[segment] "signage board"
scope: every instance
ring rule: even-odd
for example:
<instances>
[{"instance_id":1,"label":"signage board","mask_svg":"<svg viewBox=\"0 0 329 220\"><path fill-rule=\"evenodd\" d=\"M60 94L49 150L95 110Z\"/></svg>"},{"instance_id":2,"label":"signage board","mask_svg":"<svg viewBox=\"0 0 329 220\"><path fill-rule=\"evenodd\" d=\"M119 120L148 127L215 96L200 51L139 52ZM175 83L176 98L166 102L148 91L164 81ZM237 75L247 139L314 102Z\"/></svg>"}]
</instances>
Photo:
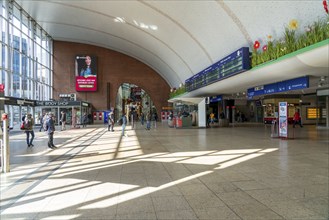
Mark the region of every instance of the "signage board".
<instances>
[{"instance_id":1,"label":"signage board","mask_svg":"<svg viewBox=\"0 0 329 220\"><path fill-rule=\"evenodd\" d=\"M97 66L97 58L96 56L86 55L77 55L75 59L75 67L76 91L97 91L97 75L98 71Z\"/></svg>"},{"instance_id":2,"label":"signage board","mask_svg":"<svg viewBox=\"0 0 329 220\"><path fill-rule=\"evenodd\" d=\"M250 62L249 51L249 47L243 47L210 66L200 72L192 77L186 80L185 83L186 91L191 91L208 85L215 82L226 78L245 71L251 68Z\"/></svg>"},{"instance_id":3,"label":"signage board","mask_svg":"<svg viewBox=\"0 0 329 220\"><path fill-rule=\"evenodd\" d=\"M257 96L271 94L282 92L307 88L309 87L309 76L304 76L306 77L302 77L284 81L265 85L263 86L258 86L247 90L248 99L252 99L253 96Z\"/></svg>"},{"instance_id":4,"label":"signage board","mask_svg":"<svg viewBox=\"0 0 329 220\"><path fill-rule=\"evenodd\" d=\"M286 102L279 102L279 126L279 137L283 137L287 138L288 136L288 103Z\"/></svg>"},{"instance_id":5,"label":"signage board","mask_svg":"<svg viewBox=\"0 0 329 220\"><path fill-rule=\"evenodd\" d=\"M210 98L210 102L217 102L222 101L222 95L218 95L216 96L211 96Z\"/></svg>"}]
</instances>

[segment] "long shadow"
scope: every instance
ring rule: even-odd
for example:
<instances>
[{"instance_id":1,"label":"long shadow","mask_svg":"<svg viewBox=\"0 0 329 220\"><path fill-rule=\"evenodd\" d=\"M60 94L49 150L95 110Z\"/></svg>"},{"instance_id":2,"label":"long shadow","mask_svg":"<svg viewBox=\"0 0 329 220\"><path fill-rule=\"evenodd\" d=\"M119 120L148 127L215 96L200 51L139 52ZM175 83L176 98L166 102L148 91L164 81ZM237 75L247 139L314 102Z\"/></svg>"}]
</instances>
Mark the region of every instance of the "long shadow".
<instances>
[{"instance_id":1,"label":"long shadow","mask_svg":"<svg viewBox=\"0 0 329 220\"><path fill-rule=\"evenodd\" d=\"M89 210L81 211L84 206L90 205L94 203L101 202L108 199L112 199L118 196L126 194L133 193L146 187L157 187L168 184L168 180L157 184L151 185L148 183L139 185L135 188L119 192L81 203L77 205L70 206L61 210L61 213L70 213L74 210L81 215L78 217L85 217L89 216ZM83 158L89 154L85 154L85 156L79 157L81 152L89 145L85 144L88 145L83 147L73 154L68 156L66 155L55 157L51 162L61 162L55 168L50 170L50 173L56 176L55 172L65 164L69 163L69 160L76 158ZM78 165L70 166L70 168L74 167L79 168L79 166L84 166L94 165L93 168L99 171L107 171L110 175L112 167L108 167L98 164L105 162L109 160L103 159L105 160L87 163ZM120 158L118 162L113 164L110 163L109 165L120 166L124 166L133 163L138 166L141 162L142 166L145 161L132 157L125 158ZM67 177L74 176L75 172L81 171L87 174L89 172L94 172L94 170L87 170L79 169L81 170L68 171L64 173L60 172L59 175ZM101 155L114 154L116 159L120 150L120 144L122 141L122 137L120 137L114 152L110 153L98 154L95 155ZM181 162L187 159L191 159L206 155L210 156L217 152L210 152L212 153L204 154L200 155L190 156L184 159L179 159L173 163ZM58 211L51 211L53 212L39 213L44 217L58 216ZM117 215L117 211L114 207L98 208L98 212L113 210ZM41 196L37 199L33 199L26 201L22 203L17 202L17 205L24 204L34 201L36 201L46 198L43 196ZM187 174L182 174L180 177L183 179L190 176L196 174L191 171L192 170L186 169L190 172ZM5 215L6 218L15 217L19 216L24 217L29 213L21 213L18 215ZM102 135L104 135L99 132L93 136L101 135L92 141L100 140ZM120 179L117 183L122 184L132 184L132 182L123 182L121 178ZM258 152L253 152L251 153L243 153L240 157L256 153ZM218 164L206 166L210 169L213 169L213 167L220 165ZM162 157L168 155L169 158L171 153L165 151ZM64 189L64 191L59 193L64 193L72 191L72 189ZM57 194L51 191L51 194L46 196L54 196ZM93 179L87 179L86 182L93 181L98 181ZM99 181L101 182L94 185L95 186L99 185L106 181ZM224 161L232 161L236 159L236 158L230 159ZM39 214L37 212L34 218L38 218ZM167 163L159 161L160 162L149 162L152 163ZM145 196L148 194L142 194L137 197ZM183 166L185 165L180 163L176 166ZM170 181L177 179L171 177ZM22 197L28 194L28 190ZM139 147L143 150L143 145ZM90 186L80 187L81 188L85 188ZM113 207L119 205L116 203ZM40 192L33 194L36 195L40 193ZM33 185L34 188L38 185ZM11 207L10 205L5 208ZM123 159L126 162L122 162ZM42 181L46 178L44 178L40 181ZM266 149L262 148L261 150Z\"/></svg>"},{"instance_id":2,"label":"long shadow","mask_svg":"<svg viewBox=\"0 0 329 220\"><path fill-rule=\"evenodd\" d=\"M75 155L73 153L73 155L64 160L62 163L53 169L46 175L41 178L26 189L22 192L14 199L8 204L8 207L10 207L21 198L25 196L27 193L38 185L43 181L49 177L50 175L54 173L65 164L68 160L72 159ZM15 186L15 185L26 181L26 179L33 175L40 170L48 166L53 162L62 157L63 157L63 155L59 155L59 156L50 161L34 171L26 175L20 179L14 182L11 186L7 187L3 190L0 193L5 192L9 190ZM93 142L96 141L98 136L104 133L104 131L100 131L93 136L94 138ZM76 148L74 148L65 153L68 153L72 151L75 151ZM81 148L77 153L82 151L82 150L87 147L83 147L85 148ZM89 140L91 139L87 140L85 141L91 141ZM4 210L1 210L1 214L2 212Z\"/></svg>"}]
</instances>

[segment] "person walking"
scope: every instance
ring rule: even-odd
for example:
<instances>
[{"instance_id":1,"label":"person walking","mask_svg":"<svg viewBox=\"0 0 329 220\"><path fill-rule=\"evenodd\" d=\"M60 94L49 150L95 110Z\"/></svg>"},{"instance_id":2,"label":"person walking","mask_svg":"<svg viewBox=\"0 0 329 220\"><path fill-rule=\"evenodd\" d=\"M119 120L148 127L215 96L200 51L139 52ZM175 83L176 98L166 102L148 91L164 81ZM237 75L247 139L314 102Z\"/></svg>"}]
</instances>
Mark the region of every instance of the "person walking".
<instances>
[{"instance_id":1,"label":"person walking","mask_svg":"<svg viewBox=\"0 0 329 220\"><path fill-rule=\"evenodd\" d=\"M156 130L157 124L158 116L156 111L154 112L153 112L152 116L153 126Z\"/></svg>"},{"instance_id":2,"label":"person walking","mask_svg":"<svg viewBox=\"0 0 329 220\"><path fill-rule=\"evenodd\" d=\"M209 118L210 116L210 123L213 124L214 124L215 118L215 114L212 112L211 111Z\"/></svg>"},{"instance_id":3,"label":"person walking","mask_svg":"<svg viewBox=\"0 0 329 220\"><path fill-rule=\"evenodd\" d=\"M29 113L28 113L24 120L24 125L26 136L27 147L31 147L35 146L33 144L34 137L35 137L33 128L34 126L34 120L31 114ZM31 134L31 138L30 140L30 136Z\"/></svg>"},{"instance_id":4,"label":"person walking","mask_svg":"<svg viewBox=\"0 0 329 220\"><path fill-rule=\"evenodd\" d=\"M299 127L303 127L302 122L301 124L301 119L299 111L299 110L298 108L293 117L293 122L294 120L293 128L295 128L295 125L298 124L301 126Z\"/></svg>"},{"instance_id":5,"label":"person walking","mask_svg":"<svg viewBox=\"0 0 329 220\"><path fill-rule=\"evenodd\" d=\"M45 114L44 111L40 117L39 116L40 126L39 131L40 133L42 129L43 131L43 127Z\"/></svg>"},{"instance_id":6,"label":"person walking","mask_svg":"<svg viewBox=\"0 0 329 220\"><path fill-rule=\"evenodd\" d=\"M144 125L144 121L145 117L143 112L141 112L140 115L141 125L143 126Z\"/></svg>"},{"instance_id":7,"label":"person walking","mask_svg":"<svg viewBox=\"0 0 329 220\"><path fill-rule=\"evenodd\" d=\"M127 122L127 118L125 112L122 116L122 136L126 136L127 138L127 134L125 134L125 130Z\"/></svg>"},{"instance_id":8,"label":"person walking","mask_svg":"<svg viewBox=\"0 0 329 220\"><path fill-rule=\"evenodd\" d=\"M111 111L108 116L108 131L114 132L114 122L115 124L114 117L114 113L115 112Z\"/></svg>"},{"instance_id":9,"label":"person walking","mask_svg":"<svg viewBox=\"0 0 329 220\"><path fill-rule=\"evenodd\" d=\"M48 136L48 147L52 149L56 149L56 147L53 142L53 137L55 129L55 125L53 113L49 111L48 116L46 123L46 129Z\"/></svg>"},{"instance_id":10,"label":"person walking","mask_svg":"<svg viewBox=\"0 0 329 220\"><path fill-rule=\"evenodd\" d=\"M83 127L87 127L86 126L88 122L88 118L86 112L85 112L82 117L82 121Z\"/></svg>"},{"instance_id":11,"label":"person walking","mask_svg":"<svg viewBox=\"0 0 329 220\"><path fill-rule=\"evenodd\" d=\"M66 130L66 113L63 111L61 111L61 120L60 118L61 126L61 131Z\"/></svg>"},{"instance_id":12,"label":"person walking","mask_svg":"<svg viewBox=\"0 0 329 220\"><path fill-rule=\"evenodd\" d=\"M151 126L151 112L149 111L146 115L146 130L150 130Z\"/></svg>"}]
</instances>

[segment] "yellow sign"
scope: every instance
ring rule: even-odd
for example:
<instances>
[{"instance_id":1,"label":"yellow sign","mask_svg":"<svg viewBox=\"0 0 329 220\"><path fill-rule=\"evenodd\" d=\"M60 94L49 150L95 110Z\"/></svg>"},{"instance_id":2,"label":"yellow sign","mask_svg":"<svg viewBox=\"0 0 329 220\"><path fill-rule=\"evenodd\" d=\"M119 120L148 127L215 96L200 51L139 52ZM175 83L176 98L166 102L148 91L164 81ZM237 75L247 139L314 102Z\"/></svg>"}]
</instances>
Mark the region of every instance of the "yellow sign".
<instances>
[{"instance_id":1,"label":"yellow sign","mask_svg":"<svg viewBox=\"0 0 329 220\"><path fill-rule=\"evenodd\" d=\"M310 108L306 108L307 119L316 119L319 115L319 109L314 107L313 108L309 107Z\"/></svg>"}]
</instances>

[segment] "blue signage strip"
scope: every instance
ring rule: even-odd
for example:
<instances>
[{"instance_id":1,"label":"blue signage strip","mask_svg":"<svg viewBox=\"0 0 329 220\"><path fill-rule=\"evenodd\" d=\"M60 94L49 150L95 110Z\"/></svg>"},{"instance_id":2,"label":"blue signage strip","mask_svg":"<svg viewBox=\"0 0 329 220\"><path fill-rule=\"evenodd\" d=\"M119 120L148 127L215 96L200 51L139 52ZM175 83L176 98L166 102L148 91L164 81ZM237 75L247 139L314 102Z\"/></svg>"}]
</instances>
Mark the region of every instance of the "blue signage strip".
<instances>
[{"instance_id":1,"label":"blue signage strip","mask_svg":"<svg viewBox=\"0 0 329 220\"><path fill-rule=\"evenodd\" d=\"M217 102L222 101L222 95L218 95L216 96L211 96L210 98L210 102Z\"/></svg>"},{"instance_id":2,"label":"blue signage strip","mask_svg":"<svg viewBox=\"0 0 329 220\"><path fill-rule=\"evenodd\" d=\"M243 47L210 66L197 74L190 78L185 81L185 86L187 91L191 91L208 85L215 82L237 74L249 70L251 67L249 53L249 47Z\"/></svg>"},{"instance_id":3,"label":"blue signage strip","mask_svg":"<svg viewBox=\"0 0 329 220\"><path fill-rule=\"evenodd\" d=\"M270 94L278 93L287 91L296 90L307 88L309 87L309 76L304 76L306 77L302 77L285 81L266 85L248 89L247 91L248 99L252 99L253 96L256 96Z\"/></svg>"}]
</instances>

